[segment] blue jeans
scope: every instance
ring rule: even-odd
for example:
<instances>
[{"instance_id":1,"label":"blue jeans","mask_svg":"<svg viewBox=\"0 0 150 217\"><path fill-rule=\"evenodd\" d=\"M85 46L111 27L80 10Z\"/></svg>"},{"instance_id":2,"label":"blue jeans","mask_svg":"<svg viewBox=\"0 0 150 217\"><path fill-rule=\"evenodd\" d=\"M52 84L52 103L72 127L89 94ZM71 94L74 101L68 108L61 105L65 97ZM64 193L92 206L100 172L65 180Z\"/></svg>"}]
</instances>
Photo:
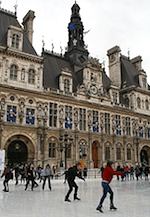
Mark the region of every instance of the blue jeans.
<instances>
[{"instance_id":1,"label":"blue jeans","mask_svg":"<svg viewBox=\"0 0 150 217\"><path fill-rule=\"evenodd\" d=\"M110 195L110 202L112 206L113 204L113 192L110 186L108 185L110 184L102 181L103 194L100 200L99 206L101 207L107 195L108 192Z\"/></svg>"}]
</instances>

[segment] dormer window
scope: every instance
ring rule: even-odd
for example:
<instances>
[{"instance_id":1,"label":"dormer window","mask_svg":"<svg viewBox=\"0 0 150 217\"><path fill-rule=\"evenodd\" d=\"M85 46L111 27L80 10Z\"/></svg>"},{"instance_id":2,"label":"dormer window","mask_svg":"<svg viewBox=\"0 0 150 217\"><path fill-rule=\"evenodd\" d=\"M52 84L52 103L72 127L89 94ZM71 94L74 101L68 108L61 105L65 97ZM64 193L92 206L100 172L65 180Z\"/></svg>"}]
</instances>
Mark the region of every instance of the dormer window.
<instances>
[{"instance_id":1,"label":"dormer window","mask_svg":"<svg viewBox=\"0 0 150 217\"><path fill-rule=\"evenodd\" d=\"M72 93L72 75L68 69L66 70L65 68L65 71L62 71L59 78L59 86L61 92L62 90L65 94L69 94Z\"/></svg>"},{"instance_id":2,"label":"dormer window","mask_svg":"<svg viewBox=\"0 0 150 217\"><path fill-rule=\"evenodd\" d=\"M12 47L18 49L19 47L19 35L17 34L13 34L12 39Z\"/></svg>"},{"instance_id":3,"label":"dormer window","mask_svg":"<svg viewBox=\"0 0 150 217\"><path fill-rule=\"evenodd\" d=\"M20 28L14 26L10 26L8 27L7 42L7 46L10 48L22 51L23 41L23 30Z\"/></svg>"},{"instance_id":4,"label":"dormer window","mask_svg":"<svg viewBox=\"0 0 150 217\"><path fill-rule=\"evenodd\" d=\"M35 84L35 70L34 69L30 69L28 75L28 83L31 84Z\"/></svg>"},{"instance_id":5,"label":"dormer window","mask_svg":"<svg viewBox=\"0 0 150 217\"><path fill-rule=\"evenodd\" d=\"M11 64L10 71L10 80L12 80L16 81L17 79L17 73L18 75L17 71L18 73L18 68L14 63L12 66Z\"/></svg>"}]
</instances>

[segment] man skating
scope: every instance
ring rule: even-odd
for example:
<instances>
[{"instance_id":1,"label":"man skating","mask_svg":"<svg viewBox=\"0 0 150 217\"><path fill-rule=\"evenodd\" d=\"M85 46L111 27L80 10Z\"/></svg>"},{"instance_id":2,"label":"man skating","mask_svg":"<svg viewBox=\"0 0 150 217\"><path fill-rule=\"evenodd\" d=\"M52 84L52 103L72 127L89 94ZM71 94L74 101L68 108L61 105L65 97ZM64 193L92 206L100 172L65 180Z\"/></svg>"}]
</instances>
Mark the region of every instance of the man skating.
<instances>
[{"instance_id":1,"label":"man skating","mask_svg":"<svg viewBox=\"0 0 150 217\"><path fill-rule=\"evenodd\" d=\"M113 199L113 195L114 195L112 190L109 184L111 181L113 177L113 175L124 175L120 172L116 171L113 170L112 166L113 162L112 161L108 161L106 166L103 171L102 178L103 196L102 194L102 196L99 203L98 207L95 209L103 213L102 206L103 203L107 195L108 192L110 195L110 210L114 210L118 209L114 206Z\"/></svg>"},{"instance_id":2,"label":"man skating","mask_svg":"<svg viewBox=\"0 0 150 217\"><path fill-rule=\"evenodd\" d=\"M72 192L73 188L75 188L74 195L74 200L79 200L81 199L77 197L78 186L77 185L75 182L75 178L76 176L81 179L85 181L85 180L81 175L80 170L81 172L81 165L82 164L78 163L74 166L69 168L68 170L67 177L66 176L69 187L69 189L67 195L65 197L65 201L67 202L71 202L71 200L69 198L70 193Z\"/></svg>"}]
</instances>

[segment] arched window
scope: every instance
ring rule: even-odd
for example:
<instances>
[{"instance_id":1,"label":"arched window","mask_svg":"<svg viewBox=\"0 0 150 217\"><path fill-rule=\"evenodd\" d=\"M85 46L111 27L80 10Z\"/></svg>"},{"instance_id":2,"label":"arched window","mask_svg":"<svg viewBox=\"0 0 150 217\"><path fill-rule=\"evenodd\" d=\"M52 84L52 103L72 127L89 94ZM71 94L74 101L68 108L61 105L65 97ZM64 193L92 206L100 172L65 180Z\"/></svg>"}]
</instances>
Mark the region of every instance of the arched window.
<instances>
[{"instance_id":1,"label":"arched window","mask_svg":"<svg viewBox=\"0 0 150 217\"><path fill-rule=\"evenodd\" d=\"M28 83L31 84L35 84L35 70L34 69L30 69L28 75Z\"/></svg>"},{"instance_id":2,"label":"arched window","mask_svg":"<svg viewBox=\"0 0 150 217\"><path fill-rule=\"evenodd\" d=\"M148 100L145 100L145 106L146 110L149 110L149 104Z\"/></svg>"},{"instance_id":3,"label":"arched window","mask_svg":"<svg viewBox=\"0 0 150 217\"><path fill-rule=\"evenodd\" d=\"M13 34L12 39L12 43L11 47L18 49L19 47L19 35L17 34Z\"/></svg>"},{"instance_id":4,"label":"arched window","mask_svg":"<svg viewBox=\"0 0 150 217\"><path fill-rule=\"evenodd\" d=\"M140 110L141 106L141 100L138 96L137 101L137 106Z\"/></svg>"},{"instance_id":5,"label":"arched window","mask_svg":"<svg viewBox=\"0 0 150 217\"><path fill-rule=\"evenodd\" d=\"M122 147L118 146L116 148L116 160L121 160L121 148Z\"/></svg>"},{"instance_id":6,"label":"arched window","mask_svg":"<svg viewBox=\"0 0 150 217\"><path fill-rule=\"evenodd\" d=\"M127 147L127 160L131 160L131 148L129 147Z\"/></svg>"},{"instance_id":7,"label":"arched window","mask_svg":"<svg viewBox=\"0 0 150 217\"><path fill-rule=\"evenodd\" d=\"M110 146L106 146L105 149L105 160L110 160Z\"/></svg>"},{"instance_id":8,"label":"arched window","mask_svg":"<svg viewBox=\"0 0 150 217\"><path fill-rule=\"evenodd\" d=\"M49 142L49 149L48 154L49 152L49 158L55 158L56 156L56 147L57 143L56 145L56 139L55 138L51 138Z\"/></svg>"},{"instance_id":9,"label":"arched window","mask_svg":"<svg viewBox=\"0 0 150 217\"><path fill-rule=\"evenodd\" d=\"M14 64L12 64L10 68L10 79L16 81L17 79L17 75L18 67Z\"/></svg>"}]
</instances>

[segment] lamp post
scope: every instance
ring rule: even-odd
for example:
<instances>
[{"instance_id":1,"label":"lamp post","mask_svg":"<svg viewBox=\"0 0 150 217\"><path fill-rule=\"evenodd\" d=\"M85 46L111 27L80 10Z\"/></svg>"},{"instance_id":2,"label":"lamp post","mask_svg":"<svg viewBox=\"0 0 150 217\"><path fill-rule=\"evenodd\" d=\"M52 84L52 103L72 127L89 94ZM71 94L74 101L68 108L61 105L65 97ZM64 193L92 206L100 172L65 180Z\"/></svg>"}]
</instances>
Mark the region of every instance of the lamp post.
<instances>
[{"instance_id":1,"label":"lamp post","mask_svg":"<svg viewBox=\"0 0 150 217\"><path fill-rule=\"evenodd\" d=\"M63 166L62 153L64 150L64 156L65 170L67 169L67 154L69 146L71 145L73 140L72 136L65 131L64 133L60 135L59 142L60 140L60 145L59 149L61 154L60 165L60 167Z\"/></svg>"}]
</instances>

